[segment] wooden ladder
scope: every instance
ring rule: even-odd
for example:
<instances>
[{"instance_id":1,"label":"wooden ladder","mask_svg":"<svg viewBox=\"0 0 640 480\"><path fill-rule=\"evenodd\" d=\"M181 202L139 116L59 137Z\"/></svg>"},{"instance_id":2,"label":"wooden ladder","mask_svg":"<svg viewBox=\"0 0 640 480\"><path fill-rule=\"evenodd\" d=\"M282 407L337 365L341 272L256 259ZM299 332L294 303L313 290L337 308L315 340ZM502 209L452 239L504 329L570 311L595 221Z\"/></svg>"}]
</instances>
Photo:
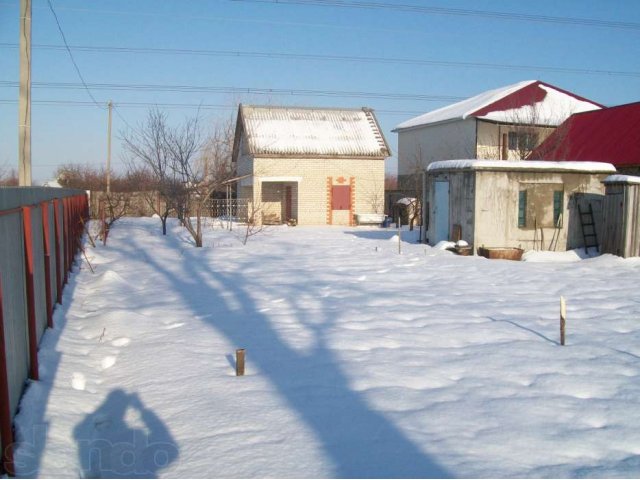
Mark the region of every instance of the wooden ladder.
<instances>
[{"instance_id":1,"label":"wooden ladder","mask_svg":"<svg viewBox=\"0 0 640 480\"><path fill-rule=\"evenodd\" d=\"M592 206L590 202L588 205L588 210L583 211L578 203L578 209L584 242L585 253L588 253L588 248L595 247L596 251L599 252L599 248L594 219Z\"/></svg>"}]
</instances>

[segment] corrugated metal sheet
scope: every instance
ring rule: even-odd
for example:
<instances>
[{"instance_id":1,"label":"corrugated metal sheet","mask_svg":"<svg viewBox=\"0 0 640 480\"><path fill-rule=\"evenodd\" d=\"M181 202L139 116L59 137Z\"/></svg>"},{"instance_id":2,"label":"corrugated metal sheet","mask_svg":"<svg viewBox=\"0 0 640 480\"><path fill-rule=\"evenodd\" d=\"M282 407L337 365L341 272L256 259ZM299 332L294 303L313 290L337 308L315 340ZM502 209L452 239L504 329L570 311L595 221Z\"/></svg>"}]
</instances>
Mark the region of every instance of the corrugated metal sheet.
<instances>
[{"instance_id":1,"label":"corrugated metal sheet","mask_svg":"<svg viewBox=\"0 0 640 480\"><path fill-rule=\"evenodd\" d=\"M240 109L248 153L255 155L320 156L363 157L386 157L390 155L390 151L373 112L368 109L329 109L315 108L254 106L242 105Z\"/></svg>"},{"instance_id":2,"label":"corrugated metal sheet","mask_svg":"<svg viewBox=\"0 0 640 480\"><path fill-rule=\"evenodd\" d=\"M640 165L640 102L585 113L575 114L568 119L535 150L531 153L530 158L549 160L589 161L601 161L610 163L617 167Z\"/></svg>"}]
</instances>

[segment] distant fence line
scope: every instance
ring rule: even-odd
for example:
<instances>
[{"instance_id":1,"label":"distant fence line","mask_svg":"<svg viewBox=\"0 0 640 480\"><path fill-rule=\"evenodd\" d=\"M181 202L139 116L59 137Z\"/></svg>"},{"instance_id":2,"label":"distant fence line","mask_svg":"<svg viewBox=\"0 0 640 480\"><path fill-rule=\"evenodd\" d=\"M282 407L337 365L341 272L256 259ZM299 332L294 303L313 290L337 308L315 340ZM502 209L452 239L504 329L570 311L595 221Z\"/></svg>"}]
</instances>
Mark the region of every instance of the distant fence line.
<instances>
[{"instance_id":1,"label":"distant fence line","mask_svg":"<svg viewBox=\"0 0 640 480\"><path fill-rule=\"evenodd\" d=\"M38 345L46 328L53 326L54 303L61 303L63 290L73 265L75 255L79 249L84 228L82 222L88 218L88 201L86 193L80 190L33 187L0 187L0 454L0 471L14 476L12 419L16 413L27 379L38 380Z\"/></svg>"},{"instance_id":2,"label":"distant fence line","mask_svg":"<svg viewBox=\"0 0 640 480\"><path fill-rule=\"evenodd\" d=\"M218 220L231 220L239 222L246 222L248 215L248 200L244 199L219 199L209 198L203 202L203 215ZM128 206L126 216L150 216L164 209L164 201L158 193L154 191L144 192L111 193L111 197L115 200L127 198ZM94 216L100 211L100 204L106 200L106 192L91 191L90 200L91 211ZM195 212L194 200L189 211ZM177 212L173 211L170 216L177 217Z\"/></svg>"}]
</instances>

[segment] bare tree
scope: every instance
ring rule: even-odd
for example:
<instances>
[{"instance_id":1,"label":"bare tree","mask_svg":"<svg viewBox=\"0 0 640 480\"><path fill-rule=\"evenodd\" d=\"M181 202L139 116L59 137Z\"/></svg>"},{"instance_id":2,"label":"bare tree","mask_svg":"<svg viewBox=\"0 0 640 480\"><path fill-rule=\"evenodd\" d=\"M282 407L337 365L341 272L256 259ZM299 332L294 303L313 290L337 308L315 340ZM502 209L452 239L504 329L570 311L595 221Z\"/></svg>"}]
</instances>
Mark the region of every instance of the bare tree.
<instances>
[{"instance_id":1,"label":"bare tree","mask_svg":"<svg viewBox=\"0 0 640 480\"><path fill-rule=\"evenodd\" d=\"M114 193L104 194L101 199L100 209L101 223L101 227L99 236L105 243L109 232L114 223L129 213L131 201L131 197L130 193L124 193Z\"/></svg>"},{"instance_id":2,"label":"bare tree","mask_svg":"<svg viewBox=\"0 0 640 480\"><path fill-rule=\"evenodd\" d=\"M547 137L540 142L533 151L529 152L526 158L528 160L540 160L546 158L556 160L566 160L572 146L569 141L569 132L571 129L572 117L561 124Z\"/></svg>"},{"instance_id":3,"label":"bare tree","mask_svg":"<svg viewBox=\"0 0 640 480\"><path fill-rule=\"evenodd\" d=\"M394 175L390 173L386 173L385 176L385 182L384 186L385 190L396 190L398 187L398 180L397 175Z\"/></svg>"},{"instance_id":4,"label":"bare tree","mask_svg":"<svg viewBox=\"0 0 640 480\"><path fill-rule=\"evenodd\" d=\"M423 182L422 180L425 167L425 156L421 145L418 145L411 160L410 167L410 175L407 176L401 188L406 197L410 200L409 204L405 206L407 214L407 223L409 224L410 230L414 229L415 225L420 224L421 218L421 209L423 194Z\"/></svg>"},{"instance_id":5,"label":"bare tree","mask_svg":"<svg viewBox=\"0 0 640 480\"><path fill-rule=\"evenodd\" d=\"M59 166L56 170L54 175L59 184L63 187L94 191L106 191L106 171L104 167L87 164L77 164L69 163ZM140 169L131 169L123 173L111 171L111 183L110 190L114 192L137 192L145 189L148 183L148 179L146 173Z\"/></svg>"},{"instance_id":6,"label":"bare tree","mask_svg":"<svg viewBox=\"0 0 640 480\"><path fill-rule=\"evenodd\" d=\"M149 194L144 196L152 210L160 217L163 235L167 233L167 219L172 211L177 210L180 197L184 197L184 189L176 162L168 143L169 134L166 114L155 109L149 112L145 121L138 129L127 132L123 135L124 148L132 158L133 162L132 169L144 172L150 176L149 191L155 191L161 201L154 201Z\"/></svg>"},{"instance_id":7,"label":"bare tree","mask_svg":"<svg viewBox=\"0 0 640 480\"><path fill-rule=\"evenodd\" d=\"M262 213L262 203L253 201L249 203L248 207L246 228L245 229L243 239L243 246L247 243L249 238L263 232L266 227L262 221L261 217Z\"/></svg>"},{"instance_id":8,"label":"bare tree","mask_svg":"<svg viewBox=\"0 0 640 480\"><path fill-rule=\"evenodd\" d=\"M205 180L203 171L199 166L198 158L202 145L202 136L199 124L199 118L196 116L185 120L182 125L171 128L165 128L164 135L164 141L171 161L170 163L182 187L175 198L179 218L194 240L196 247L202 247L202 224L203 204L208 196L209 189ZM195 214L195 219L191 217Z\"/></svg>"},{"instance_id":9,"label":"bare tree","mask_svg":"<svg viewBox=\"0 0 640 480\"><path fill-rule=\"evenodd\" d=\"M506 135L506 143L502 148L508 152L512 152L516 160L525 160L531 153L548 135L552 133L555 127L546 125L547 121L544 117L546 116L541 110L539 104L533 103L532 104L512 109L509 119L508 132Z\"/></svg>"},{"instance_id":10,"label":"bare tree","mask_svg":"<svg viewBox=\"0 0 640 480\"><path fill-rule=\"evenodd\" d=\"M18 186L18 176L15 168L11 168L4 166L0 166L0 186Z\"/></svg>"},{"instance_id":11,"label":"bare tree","mask_svg":"<svg viewBox=\"0 0 640 480\"><path fill-rule=\"evenodd\" d=\"M235 128L235 123L232 116L215 124L204 143L200 160L202 166L204 179L213 186L217 188L224 182L233 177L235 173L232 163L232 157Z\"/></svg>"},{"instance_id":12,"label":"bare tree","mask_svg":"<svg viewBox=\"0 0 640 480\"><path fill-rule=\"evenodd\" d=\"M203 217L206 212L206 204L212 193L225 180L232 176L231 159L232 137L230 137L230 127L225 124L214 128L211 135L207 138L203 135L199 116L185 119L181 124L174 126L169 125L167 115L156 109L150 111L145 122L138 129L124 135L124 146L138 166L149 171L153 179L153 188L161 198L163 202L151 202L150 206L156 209L162 221L163 234L166 234L166 221L171 212L175 212L178 218L194 240L196 247L201 247L203 243Z\"/></svg>"}]
</instances>

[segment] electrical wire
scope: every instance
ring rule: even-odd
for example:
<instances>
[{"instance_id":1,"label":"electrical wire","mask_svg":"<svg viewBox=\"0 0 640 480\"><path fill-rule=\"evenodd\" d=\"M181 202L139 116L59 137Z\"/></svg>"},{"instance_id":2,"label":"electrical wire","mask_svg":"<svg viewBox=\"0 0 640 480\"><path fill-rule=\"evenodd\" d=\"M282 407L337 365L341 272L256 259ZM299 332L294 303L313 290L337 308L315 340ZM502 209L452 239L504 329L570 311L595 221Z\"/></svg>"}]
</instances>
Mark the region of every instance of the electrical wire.
<instances>
[{"instance_id":1,"label":"electrical wire","mask_svg":"<svg viewBox=\"0 0 640 480\"><path fill-rule=\"evenodd\" d=\"M69 46L67 40L56 13L51 0L47 0L48 5L50 10L53 15L59 32L62 38L65 48L68 53L75 70L84 87L84 88L91 99L98 108L105 109L106 107L97 102L97 101L91 92L77 64Z\"/></svg>"},{"instance_id":2,"label":"electrical wire","mask_svg":"<svg viewBox=\"0 0 640 480\"><path fill-rule=\"evenodd\" d=\"M216 110L228 110L232 111L237 109L237 105L211 104L179 103L136 102L120 102L112 104L116 112L116 107L123 108L148 108L159 107L171 109L180 109L184 108L189 109ZM32 102L34 105L51 106L93 107L94 103L86 101L62 100L37 100ZM423 111L396 110L382 109L374 109L375 113L379 114L400 115L421 115ZM0 99L0 105L17 104L17 100L5 99ZM128 127L134 129L122 116L121 118Z\"/></svg>"},{"instance_id":3,"label":"electrical wire","mask_svg":"<svg viewBox=\"0 0 640 480\"><path fill-rule=\"evenodd\" d=\"M480 17L504 20L510 20L568 25L574 25L592 27L602 27L640 31L640 23L615 21L586 18L541 15L520 13L452 8L393 3L361 1L329 0L229 0L235 2L272 4L279 5L295 5L366 9L380 9L413 13L475 17Z\"/></svg>"},{"instance_id":4,"label":"electrical wire","mask_svg":"<svg viewBox=\"0 0 640 480\"><path fill-rule=\"evenodd\" d=\"M295 53L252 51L213 50L193 49L176 49L133 47L120 47L73 45L68 48L78 52L126 54L179 55L249 58L259 58L293 60L353 62L405 65L453 67L451 68L471 68L553 72L583 75L599 75L629 77L640 77L640 72L548 66L543 65L509 64L478 62L464 62L405 58L375 57L348 55L299 54ZM66 50L66 46L47 44L33 44L32 48L37 49L54 51L59 50ZM18 48L18 43L0 43L0 48Z\"/></svg>"},{"instance_id":5,"label":"electrical wire","mask_svg":"<svg viewBox=\"0 0 640 480\"><path fill-rule=\"evenodd\" d=\"M614 28L630 30L640 30L640 23L575 17L539 15L510 12L491 11L427 6L394 3L355 1L351 2L336 0L227 0L233 2L258 3L284 5L300 5L330 7L366 9L382 9L413 13L460 16L483 17L504 20L573 25L588 27L597 27ZM369 29L369 27L354 25L345 26L326 23L294 22L290 21L257 19L242 17L237 18L217 16L166 14L168 13L94 9L74 7L59 7L60 10L107 15L162 17L177 19L218 22L223 21L259 23L311 27L354 29ZM381 31L405 32L408 30L377 28ZM15 4L0 2L0 7L11 7Z\"/></svg>"},{"instance_id":6,"label":"electrical wire","mask_svg":"<svg viewBox=\"0 0 640 480\"><path fill-rule=\"evenodd\" d=\"M223 93L269 95L309 96L322 97L363 98L371 98L393 100L447 101L458 101L467 97L447 95L414 94L383 92L350 91L328 90L297 89L262 88L250 87L208 86L180 85L136 84L97 83L85 84L93 90L124 91L143 91L189 93ZM85 88L82 84L65 82L32 82L32 88L38 88L71 90ZM20 83L11 81L0 81L0 87L17 87Z\"/></svg>"}]
</instances>

